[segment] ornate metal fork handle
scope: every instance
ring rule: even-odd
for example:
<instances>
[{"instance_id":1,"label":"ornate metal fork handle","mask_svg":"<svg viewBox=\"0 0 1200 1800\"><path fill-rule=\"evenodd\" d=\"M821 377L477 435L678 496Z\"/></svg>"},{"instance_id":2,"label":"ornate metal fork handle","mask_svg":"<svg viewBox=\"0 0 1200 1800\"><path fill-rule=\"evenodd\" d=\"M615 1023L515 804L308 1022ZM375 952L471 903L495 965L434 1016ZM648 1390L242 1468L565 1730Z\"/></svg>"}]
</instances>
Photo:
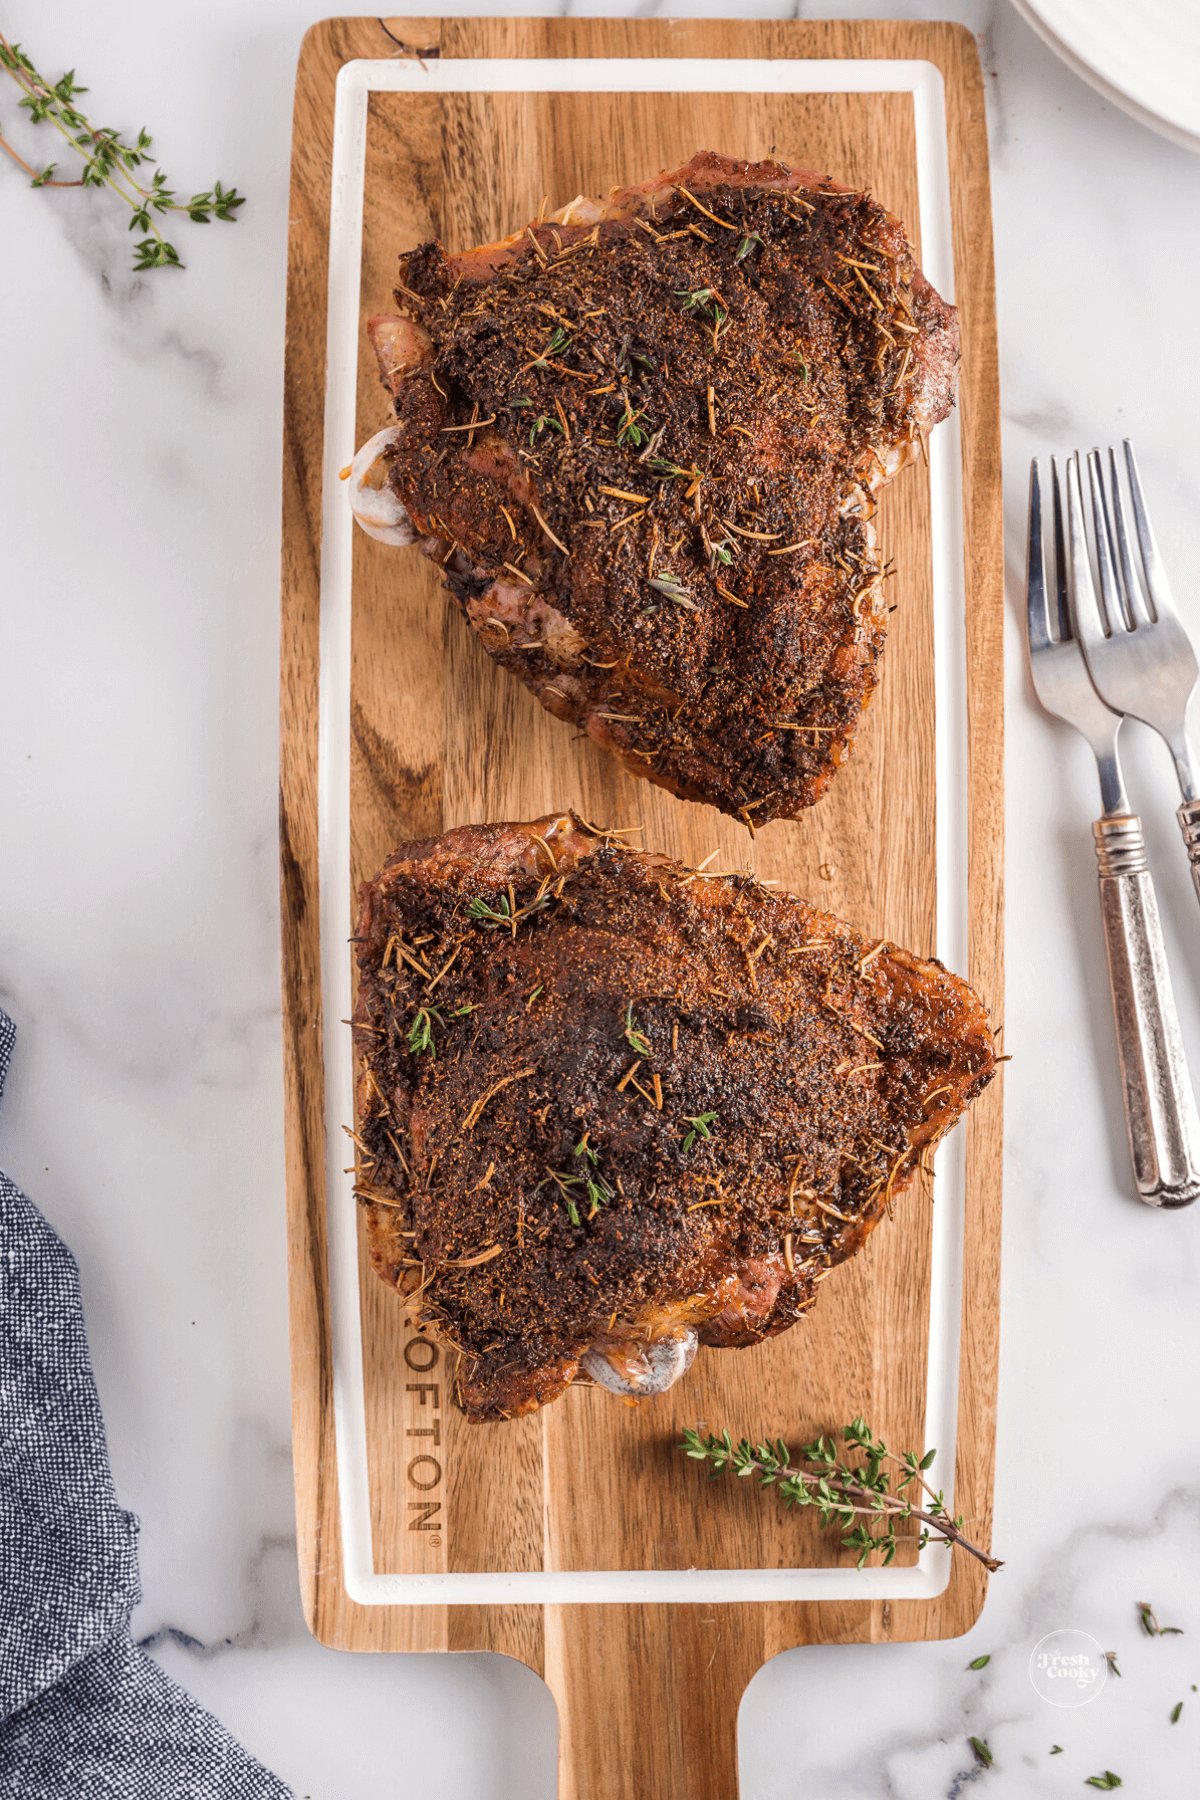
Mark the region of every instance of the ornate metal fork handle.
<instances>
[{"instance_id":1,"label":"ornate metal fork handle","mask_svg":"<svg viewBox=\"0 0 1200 1800\"><path fill-rule=\"evenodd\" d=\"M1104 812L1093 827L1099 866L1099 888L1131 1160L1140 1200L1155 1207L1181 1207L1200 1196L1200 1121L1189 1075L1172 991L1155 894L1147 864L1140 820L1129 810L1117 745L1122 718L1098 697L1085 667L1081 646L1072 629L1072 574L1081 582L1087 573L1079 558L1079 535L1068 530L1057 471L1052 484L1051 583L1047 583L1040 470L1035 460L1031 470L1027 611L1031 674L1044 708L1080 731L1096 755Z\"/></svg>"},{"instance_id":2,"label":"ornate metal fork handle","mask_svg":"<svg viewBox=\"0 0 1200 1800\"><path fill-rule=\"evenodd\" d=\"M1093 825L1099 868L1099 887L1130 1151L1139 1197L1148 1204L1171 1208L1188 1204L1200 1194L1200 1129L1167 964L1155 892L1148 868L1140 819L1129 814L1102 818Z\"/></svg>"},{"instance_id":3,"label":"ornate metal fork handle","mask_svg":"<svg viewBox=\"0 0 1200 1800\"><path fill-rule=\"evenodd\" d=\"M1200 900L1200 799L1181 802L1176 812L1188 857L1195 891Z\"/></svg>"}]
</instances>

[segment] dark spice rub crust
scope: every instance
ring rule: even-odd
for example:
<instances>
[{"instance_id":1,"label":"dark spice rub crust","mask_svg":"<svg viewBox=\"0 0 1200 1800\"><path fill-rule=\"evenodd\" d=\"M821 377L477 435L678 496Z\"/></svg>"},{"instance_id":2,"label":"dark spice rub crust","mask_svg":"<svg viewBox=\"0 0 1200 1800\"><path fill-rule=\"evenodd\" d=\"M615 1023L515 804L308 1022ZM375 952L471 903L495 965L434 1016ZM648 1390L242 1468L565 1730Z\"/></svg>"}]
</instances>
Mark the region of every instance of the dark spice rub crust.
<instances>
[{"instance_id":1,"label":"dark spice rub crust","mask_svg":"<svg viewBox=\"0 0 1200 1800\"><path fill-rule=\"evenodd\" d=\"M549 710L613 750L634 773L756 825L798 813L818 799L851 746L858 719L874 688L886 627L883 568L870 520L874 490L914 457L924 434L950 410L958 352L957 316L916 269L902 225L872 198L811 173L704 153L678 171L596 203L580 200L501 243L450 256L435 241L402 256L397 314L368 322L397 421L358 454L351 497L365 527L398 543L420 542L492 657L520 678Z\"/></svg>"},{"instance_id":2,"label":"dark spice rub crust","mask_svg":"<svg viewBox=\"0 0 1200 1800\"><path fill-rule=\"evenodd\" d=\"M444 1339L461 1350L454 1396L471 1419L506 1419L557 1398L574 1379L594 1379L625 1393L655 1392L684 1370L696 1345L745 1346L789 1328L814 1301L820 1280L859 1248L933 1145L993 1076L996 1053L982 1002L961 979L744 875L704 875L626 845L564 813L531 823L470 827L399 848L361 893L357 1013L359 1194L366 1211L372 1265Z\"/></svg>"}]
</instances>

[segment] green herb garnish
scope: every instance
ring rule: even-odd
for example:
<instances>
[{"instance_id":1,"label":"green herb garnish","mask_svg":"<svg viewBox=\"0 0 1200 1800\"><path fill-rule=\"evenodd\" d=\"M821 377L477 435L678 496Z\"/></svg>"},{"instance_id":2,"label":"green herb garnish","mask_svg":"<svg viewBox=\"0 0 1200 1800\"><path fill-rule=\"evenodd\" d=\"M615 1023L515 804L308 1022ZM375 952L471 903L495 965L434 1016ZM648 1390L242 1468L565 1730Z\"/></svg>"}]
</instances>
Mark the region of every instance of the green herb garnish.
<instances>
[{"instance_id":1,"label":"green herb garnish","mask_svg":"<svg viewBox=\"0 0 1200 1800\"><path fill-rule=\"evenodd\" d=\"M170 213L185 213L194 223L235 222L235 211L246 202L233 187L225 190L219 181L211 189L180 200L150 153L152 140L143 127L131 143L109 128L94 128L75 104L76 98L90 90L76 83L73 69L54 84L41 76L19 45L11 45L0 34L0 66L7 70L24 92L19 104L36 123L50 122L83 161L83 174L72 180L55 180L56 162L36 171L0 136L0 146L31 177L33 187L107 187L131 209L130 227L150 234L135 245L135 271L183 266L175 247L163 237L156 219ZM134 174L145 166L154 169L148 186Z\"/></svg>"},{"instance_id":2,"label":"green herb garnish","mask_svg":"<svg viewBox=\"0 0 1200 1800\"><path fill-rule=\"evenodd\" d=\"M786 1506L814 1506L823 1527L834 1523L842 1535L843 1547L859 1551L857 1565L861 1569L872 1552L882 1552L885 1566L891 1565L899 1548L895 1534L897 1522L911 1517L923 1527L918 1538L910 1540L919 1549L932 1540L965 1550L993 1571L1003 1565L965 1537L962 1516L949 1517L942 1491L934 1492L922 1478L937 1453L931 1449L921 1459L911 1452L896 1455L880 1440L876 1440L860 1416L841 1430L843 1441L860 1452L865 1460L855 1466L837 1456L834 1438L820 1437L800 1449L794 1458L782 1439L755 1445L745 1438L735 1445L729 1432L704 1436L695 1430L685 1431L680 1447L690 1458L708 1463L710 1480L729 1472L743 1478L756 1476L765 1487L776 1487ZM899 1470L893 1490L885 1464L891 1463ZM853 1524L860 1517L871 1523Z\"/></svg>"},{"instance_id":3,"label":"green herb garnish","mask_svg":"<svg viewBox=\"0 0 1200 1800\"><path fill-rule=\"evenodd\" d=\"M993 1755L985 1741L973 1736L968 1739L977 1761L985 1767L992 1767L994 1760Z\"/></svg>"},{"instance_id":4,"label":"green herb garnish","mask_svg":"<svg viewBox=\"0 0 1200 1800\"><path fill-rule=\"evenodd\" d=\"M699 610L688 591L674 575L664 574L650 579L649 586L683 609L691 611Z\"/></svg>"},{"instance_id":5,"label":"green herb garnish","mask_svg":"<svg viewBox=\"0 0 1200 1800\"><path fill-rule=\"evenodd\" d=\"M542 368L547 366L549 358L560 356L571 348L571 341L562 328L556 326L541 353L529 366L535 368Z\"/></svg>"},{"instance_id":6,"label":"green herb garnish","mask_svg":"<svg viewBox=\"0 0 1200 1800\"><path fill-rule=\"evenodd\" d=\"M706 1140L711 1138L712 1134L710 1127L718 1120L718 1115L714 1110L695 1116L685 1116L685 1121L693 1128L685 1137L681 1151L686 1154L691 1148L697 1136Z\"/></svg>"},{"instance_id":7,"label":"green herb garnish","mask_svg":"<svg viewBox=\"0 0 1200 1800\"><path fill-rule=\"evenodd\" d=\"M630 1001L628 1005L624 1030L624 1036L631 1047L639 1056L646 1057L652 1054L651 1045L639 1028Z\"/></svg>"},{"instance_id":8,"label":"green herb garnish","mask_svg":"<svg viewBox=\"0 0 1200 1800\"><path fill-rule=\"evenodd\" d=\"M545 427L549 426L560 434L565 436L564 428L556 418L543 414L534 421L529 434L529 442L531 446L541 433Z\"/></svg>"},{"instance_id":9,"label":"green herb garnish","mask_svg":"<svg viewBox=\"0 0 1200 1800\"><path fill-rule=\"evenodd\" d=\"M697 307L706 308L708 303L714 298L716 291L710 287L703 287L690 290L674 290L675 297L683 301L683 310L690 310Z\"/></svg>"},{"instance_id":10,"label":"green herb garnish","mask_svg":"<svg viewBox=\"0 0 1200 1800\"><path fill-rule=\"evenodd\" d=\"M644 426L638 422L643 419L646 409L643 407L634 412L627 403L625 411L617 432L617 442L621 447L639 448L650 440L651 432Z\"/></svg>"},{"instance_id":11,"label":"green herb garnish","mask_svg":"<svg viewBox=\"0 0 1200 1800\"><path fill-rule=\"evenodd\" d=\"M409 1051L414 1054L431 1053L436 1061L436 1050L432 1028L434 1020L441 1026L444 1022L441 1015L434 1009L426 1007L419 1007L409 1030L407 1040Z\"/></svg>"}]
</instances>

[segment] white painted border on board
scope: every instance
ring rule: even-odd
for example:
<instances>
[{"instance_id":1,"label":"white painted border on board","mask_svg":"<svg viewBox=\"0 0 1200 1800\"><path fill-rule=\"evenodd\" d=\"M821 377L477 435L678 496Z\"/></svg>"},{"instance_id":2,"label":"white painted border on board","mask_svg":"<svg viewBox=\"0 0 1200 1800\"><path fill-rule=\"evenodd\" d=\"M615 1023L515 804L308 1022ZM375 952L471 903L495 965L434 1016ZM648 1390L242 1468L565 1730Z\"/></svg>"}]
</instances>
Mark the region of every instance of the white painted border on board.
<instances>
[{"instance_id":1,"label":"white painted border on board","mask_svg":"<svg viewBox=\"0 0 1200 1800\"><path fill-rule=\"evenodd\" d=\"M931 1544L910 1568L496 1572L423 1574L376 1573L372 1548L360 1310L356 1204L352 1178L343 1172L344 1125L354 1118L354 1079L351 1035L330 1025L351 1011L350 752L352 518L338 473L354 452L367 106L370 92L595 92L912 93L914 108L922 267L942 296L954 300L954 276L944 84L937 66L922 60L478 59L351 61L337 77L333 142L321 570L318 768L320 933L324 1038L326 1165L334 1407L345 1585L350 1598L362 1604L541 1604L916 1599L940 1595L949 1581L949 1552ZM968 965L965 620L961 444L956 412L930 438L936 714L937 955L953 969ZM965 1177L963 1134L957 1132L939 1154L939 1203L933 1213L926 1434L939 1448L932 1474L952 1496L957 1416Z\"/></svg>"}]
</instances>

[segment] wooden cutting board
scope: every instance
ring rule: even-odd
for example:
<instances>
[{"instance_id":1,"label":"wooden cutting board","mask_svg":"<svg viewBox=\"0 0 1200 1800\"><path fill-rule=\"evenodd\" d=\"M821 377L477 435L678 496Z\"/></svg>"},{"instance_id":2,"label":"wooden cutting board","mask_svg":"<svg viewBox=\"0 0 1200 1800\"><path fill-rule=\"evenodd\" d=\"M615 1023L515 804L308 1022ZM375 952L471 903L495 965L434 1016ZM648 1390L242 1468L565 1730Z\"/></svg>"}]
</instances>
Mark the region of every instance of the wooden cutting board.
<instances>
[{"instance_id":1,"label":"wooden cutting board","mask_svg":"<svg viewBox=\"0 0 1200 1800\"><path fill-rule=\"evenodd\" d=\"M345 1593L335 1435L325 1176L324 1034L346 1028L322 1017L318 863L318 689L332 131L338 69L356 58L564 57L925 59L944 77L956 296L961 316L966 732L968 975L1002 1021L1002 573L998 398L987 156L981 71L971 34L952 24L341 19L314 26L300 52L293 139L285 406L282 628L281 842L290 1299L299 1563L306 1618L323 1643L358 1650L492 1649L518 1657L547 1678L559 1707L562 1800L728 1800L737 1792L736 1713L746 1683L767 1658L795 1644L946 1637L966 1631L981 1608L987 1576L959 1555L938 1598L682 1605L359 1605ZM449 1409L397 1298L360 1265L362 1349L374 1567L397 1572L840 1567L836 1538L742 1483L709 1486L675 1448L684 1424L806 1439L862 1413L898 1449L924 1446L932 1191L916 1185L854 1263L838 1271L807 1323L754 1351L702 1352L690 1376L666 1397L632 1411L596 1390L575 1389L542 1415L496 1427L468 1427ZM354 536L350 784L352 881L371 875L397 842L477 821L530 817L570 804L595 821L645 827L640 842L695 863L717 850L719 867L753 866L870 931L931 954L937 913L931 507L927 468L911 468L884 495L877 526L894 567L894 615L880 690L829 796L801 820L770 825L752 842L734 822L636 781L552 718L484 655L422 558ZM367 110L361 313L389 309L398 251L436 235L452 250L502 235L538 210L682 163L699 147L811 166L874 192L921 239L911 93L804 94L372 93ZM1001 1172L1001 1096L997 1080L967 1121L962 1316L954 1501L977 1541L989 1541L994 1437ZM386 422L385 399L360 332L357 425L339 460Z\"/></svg>"}]
</instances>

